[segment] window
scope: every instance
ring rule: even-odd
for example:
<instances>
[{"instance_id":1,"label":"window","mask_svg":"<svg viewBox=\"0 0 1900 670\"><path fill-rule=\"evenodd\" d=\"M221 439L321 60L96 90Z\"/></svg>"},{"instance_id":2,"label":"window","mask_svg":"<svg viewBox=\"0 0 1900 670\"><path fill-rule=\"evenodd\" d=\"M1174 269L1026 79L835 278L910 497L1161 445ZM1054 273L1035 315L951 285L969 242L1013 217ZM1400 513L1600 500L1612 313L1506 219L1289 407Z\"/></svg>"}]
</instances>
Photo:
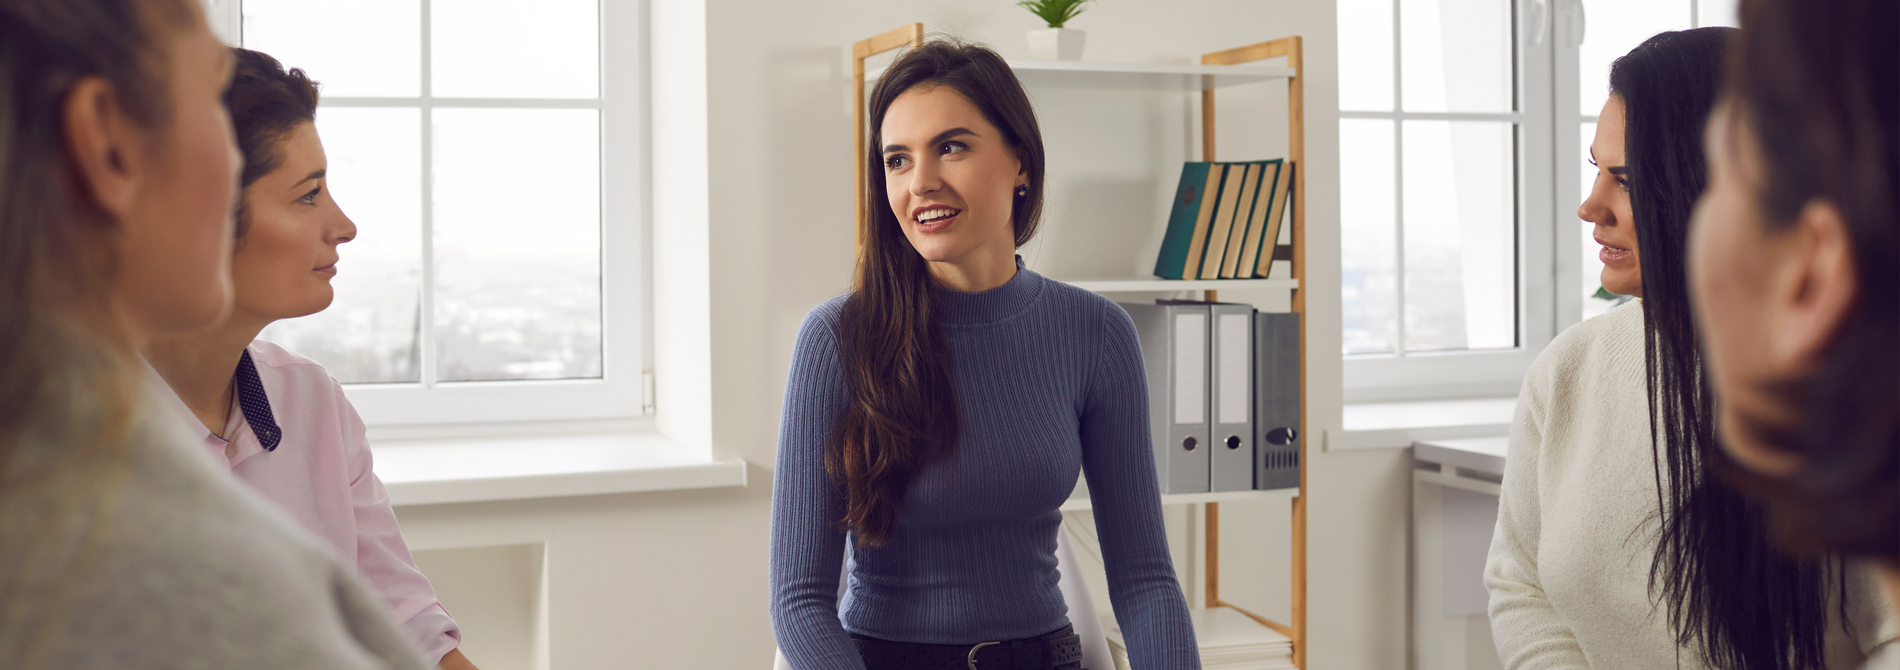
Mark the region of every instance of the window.
<instances>
[{"instance_id":1,"label":"window","mask_svg":"<svg viewBox=\"0 0 1900 670\"><path fill-rule=\"evenodd\" d=\"M547 0L527 4L497 0L241 0L241 43L304 70L323 87L317 126L330 162L330 185L360 234L342 248L334 303L323 313L273 324L261 336L325 364L372 425L619 417L639 414L644 404L640 339L641 198L638 40L634 34L602 39L603 25L637 25L638 5L620 0Z\"/></svg>"},{"instance_id":2,"label":"window","mask_svg":"<svg viewBox=\"0 0 1900 670\"><path fill-rule=\"evenodd\" d=\"M1342 196L1342 290L1348 399L1364 401L1423 395L1514 394L1523 371L1556 332L1617 305L1618 297L1598 297L1600 268L1590 226L1575 215L1595 173L1585 162L1607 92L1610 63L1657 32L1709 25L1733 25L1736 0L1339 0Z\"/></svg>"},{"instance_id":3,"label":"window","mask_svg":"<svg viewBox=\"0 0 1900 670\"><path fill-rule=\"evenodd\" d=\"M1511 0L1339 0L1340 108L1343 335L1349 397L1365 400L1398 387L1441 393L1448 384L1476 392L1514 392L1523 369L1551 335L1550 282L1549 232L1548 81L1524 74L1548 66L1548 47L1520 45L1520 26Z\"/></svg>"},{"instance_id":4,"label":"window","mask_svg":"<svg viewBox=\"0 0 1900 670\"><path fill-rule=\"evenodd\" d=\"M1578 99L1574 117L1560 121L1560 127L1578 129L1575 155L1560 147L1560 164L1579 169L1578 179L1563 182L1582 184L1574 196L1577 203L1587 196L1596 171L1585 164L1595 132L1597 116L1607 100L1610 63L1658 32L1708 26L1736 26L1736 0L1582 0L1582 15L1565 18L1588 28L1578 49L1576 80ZM1580 318L1590 319L1622 301L1600 292L1601 265L1589 226L1584 225L1579 239L1581 275L1578 282L1582 304Z\"/></svg>"}]
</instances>

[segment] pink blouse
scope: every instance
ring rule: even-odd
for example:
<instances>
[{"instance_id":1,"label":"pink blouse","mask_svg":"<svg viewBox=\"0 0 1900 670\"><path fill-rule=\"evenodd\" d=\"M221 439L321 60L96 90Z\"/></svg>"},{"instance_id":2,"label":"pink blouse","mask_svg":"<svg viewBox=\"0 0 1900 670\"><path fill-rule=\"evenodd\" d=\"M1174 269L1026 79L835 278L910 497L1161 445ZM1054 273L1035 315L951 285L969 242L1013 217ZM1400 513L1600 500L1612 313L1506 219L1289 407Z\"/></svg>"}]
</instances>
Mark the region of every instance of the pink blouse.
<instances>
[{"instance_id":1,"label":"pink blouse","mask_svg":"<svg viewBox=\"0 0 1900 670\"><path fill-rule=\"evenodd\" d=\"M237 392L223 438L206 430L175 393L168 395L192 426L202 431L205 447L230 466L232 473L334 547L382 597L400 626L433 667L460 642L460 629L437 599L427 578L418 570L404 541L383 484L374 473L364 424L335 381L320 364L258 339L247 348L250 365L241 364L236 377Z\"/></svg>"}]
</instances>

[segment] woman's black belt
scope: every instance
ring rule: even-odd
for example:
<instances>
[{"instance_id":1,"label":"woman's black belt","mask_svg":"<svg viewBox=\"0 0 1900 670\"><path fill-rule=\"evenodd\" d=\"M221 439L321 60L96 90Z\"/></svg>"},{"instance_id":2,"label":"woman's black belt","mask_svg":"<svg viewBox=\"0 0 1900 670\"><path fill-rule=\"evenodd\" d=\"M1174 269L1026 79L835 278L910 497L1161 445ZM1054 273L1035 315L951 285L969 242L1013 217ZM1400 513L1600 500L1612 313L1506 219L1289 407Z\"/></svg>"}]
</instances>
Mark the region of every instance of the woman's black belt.
<instances>
[{"instance_id":1,"label":"woman's black belt","mask_svg":"<svg viewBox=\"0 0 1900 670\"><path fill-rule=\"evenodd\" d=\"M983 642L970 645L945 645L897 642L857 635L851 636L868 670L1079 670L1082 658L1080 637L1075 634L1071 625L1040 636L1018 640Z\"/></svg>"}]
</instances>

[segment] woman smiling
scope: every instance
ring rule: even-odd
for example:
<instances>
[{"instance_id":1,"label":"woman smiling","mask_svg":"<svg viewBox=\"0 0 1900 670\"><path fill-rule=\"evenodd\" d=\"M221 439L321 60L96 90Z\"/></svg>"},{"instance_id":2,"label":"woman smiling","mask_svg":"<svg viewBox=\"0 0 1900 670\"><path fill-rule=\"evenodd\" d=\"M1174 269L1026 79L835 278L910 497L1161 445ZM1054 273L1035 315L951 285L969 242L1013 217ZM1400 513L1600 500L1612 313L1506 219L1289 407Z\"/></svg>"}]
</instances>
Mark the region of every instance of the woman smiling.
<instances>
[{"instance_id":1,"label":"woman smiling","mask_svg":"<svg viewBox=\"0 0 1900 670\"><path fill-rule=\"evenodd\" d=\"M1075 670L1081 655L1058 586L1055 552L1061 504L1086 473L1113 599L1135 668L1198 669L1197 646L1166 544L1150 438L1143 364L1133 323L1112 301L1027 271L1013 251L1034 236L1042 205L1044 154L1034 112L1008 65L987 48L933 40L904 55L884 73L871 97L870 216L852 292L813 309L799 333L787 391L774 491L771 574L776 635L792 667L802 669L993 667ZM848 550L849 580L840 614L837 580Z\"/></svg>"}]
</instances>

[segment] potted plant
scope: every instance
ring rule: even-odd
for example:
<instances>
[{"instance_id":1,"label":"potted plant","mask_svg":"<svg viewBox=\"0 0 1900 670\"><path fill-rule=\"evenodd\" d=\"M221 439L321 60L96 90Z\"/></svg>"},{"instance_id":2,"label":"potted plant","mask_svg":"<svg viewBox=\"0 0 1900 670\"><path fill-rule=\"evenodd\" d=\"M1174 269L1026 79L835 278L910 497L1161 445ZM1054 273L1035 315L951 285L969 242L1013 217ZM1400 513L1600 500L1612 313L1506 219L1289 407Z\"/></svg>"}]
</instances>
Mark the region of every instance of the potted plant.
<instances>
[{"instance_id":1,"label":"potted plant","mask_svg":"<svg viewBox=\"0 0 1900 670\"><path fill-rule=\"evenodd\" d=\"M1069 61L1081 59L1086 35L1083 30L1066 28L1065 24L1079 15L1091 0L1021 0L1016 4L1027 9L1046 23L1047 29L1029 31L1028 36L1031 54L1035 58L1041 60L1060 60Z\"/></svg>"}]
</instances>

